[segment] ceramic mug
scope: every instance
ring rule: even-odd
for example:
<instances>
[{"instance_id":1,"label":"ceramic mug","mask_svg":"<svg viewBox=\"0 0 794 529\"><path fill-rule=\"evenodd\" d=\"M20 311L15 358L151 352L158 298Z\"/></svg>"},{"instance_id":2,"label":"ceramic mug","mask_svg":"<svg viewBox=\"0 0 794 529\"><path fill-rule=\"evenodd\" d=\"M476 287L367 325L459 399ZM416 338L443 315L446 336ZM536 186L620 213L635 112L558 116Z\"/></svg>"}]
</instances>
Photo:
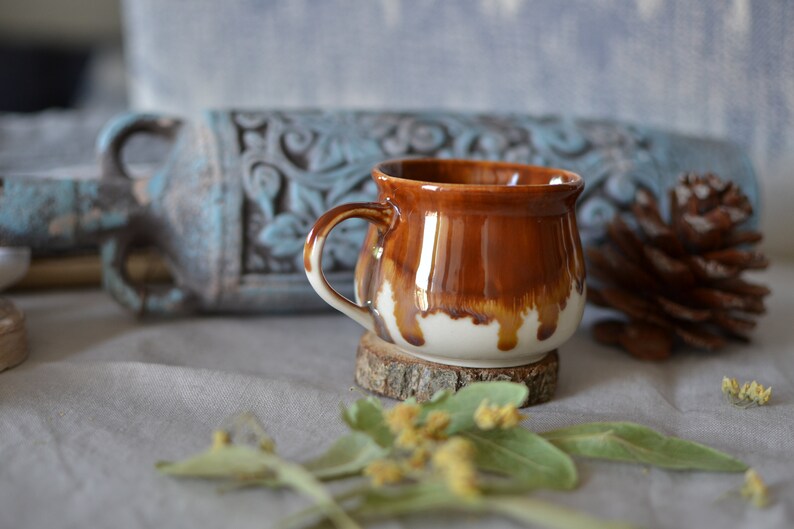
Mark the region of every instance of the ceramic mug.
<instances>
[{"instance_id":1,"label":"ceramic mug","mask_svg":"<svg viewBox=\"0 0 794 529\"><path fill-rule=\"evenodd\" d=\"M580 322L585 302L585 266L575 215L575 203L585 184L579 175L559 169L500 162L439 159L404 159L382 162L371 172L379 190L379 202L343 204L322 215L309 233L304 250L304 264L310 284L325 301L383 339L420 358L444 364L475 367L506 367L536 362L571 337ZM324 240L337 224L349 218L363 218L371 223L355 272L355 304L330 287L323 274L321 262Z\"/></svg>"}]
</instances>

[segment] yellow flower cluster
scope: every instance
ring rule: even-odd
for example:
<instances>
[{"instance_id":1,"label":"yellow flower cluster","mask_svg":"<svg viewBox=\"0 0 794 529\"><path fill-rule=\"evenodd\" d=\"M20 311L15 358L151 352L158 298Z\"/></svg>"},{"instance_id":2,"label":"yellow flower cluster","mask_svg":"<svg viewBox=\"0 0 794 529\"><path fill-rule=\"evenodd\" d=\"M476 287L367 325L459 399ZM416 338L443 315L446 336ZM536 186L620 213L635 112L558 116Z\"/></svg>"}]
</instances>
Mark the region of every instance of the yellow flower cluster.
<instances>
[{"instance_id":1,"label":"yellow flower cluster","mask_svg":"<svg viewBox=\"0 0 794 529\"><path fill-rule=\"evenodd\" d=\"M371 462L364 470L364 475L370 477L373 485L377 487L400 482L404 477L404 473L401 467L397 462L387 459L379 459Z\"/></svg>"},{"instance_id":2,"label":"yellow flower cluster","mask_svg":"<svg viewBox=\"0 0 794 529\"><path fill-rule=\"evenodd\" d=\"M743 384L739 392L738 398L741 400L748 399L759 405L763 405L767 403L771 396L771 387L765 389L763 385L759 384L755 381Z\"/></svg>"},{"instance_id":3,"label":"yellow flower cluster","mask_svg":"<svg viewBox=\"0 0 794 529\"><path fill-rule=\"evenodd\" d=\"M420 406L414 403L403 402L397 405L384 413L385 420L391 431L396 434L406 429L413 429L419 417L421 410Z\"/></svg>"},{"instance_id":4,"label":"yellow flower cluster","mask_svg":"<svg viewBox=\"0 0 794 529\"><path fill-rule=\"evenodd\" d=\"M768 492L768 488L760 476L755 470L751 468L745 474L745 483L741 490L742 496L751 502L756 508L764 508L769 505L770 500Z\"/></svg>"},{"instance_id":5,"label":"yellow flower cluster","mask_svg":"<svg viewBox=\"0 0 794 529\"><path fill-rule=\"evenodd\" d=\"M448 413L441 411L431 411L427 416L422 426L418 425L421 409L416 403L401 403L385 413L385 420L390 429L396 436L395 444L400 448L412 450L421 448L429 441L438 441L446 438L446 431L451 419Z\"/></svg>"},{"instance_id":6,"label":"yellow flower cluster","mask_svg":"<svg viewBox=\"0 0 794 529\"><path fill-rule=\"evenodd\" d=\"M447 436L446 431L451 421L451 417L448 413L441 411L431 411L427 416L425 423L422 428L422 432L425 437L435 440L441 440L446 439Z\"/></svg>"},{"instance_id":7,"label":"yellow flower cluster","mask_svg":"<svg viewBox=\"0 0 794 529\"><path fill-rule=\"evenodd\" d=\"M417 471L423 470L426 466L431 457L432 453L430 449L426 446L421 446L414 449L410 454L407 460L407 464L410 469Z\"/></svg>"},{"instance_id":8,"label":"yellow flower cluster","mask_svg":"<svg viewBox=\"0 0 794 529\"><path fill-rule=\"evenodd\" d=\"M730 396L738 396L740 389L737 379L724 376L722 382L722 390L723 394Z\"/></svg>"},{"instance_id":9,"label":"yellow flower cluster","mask_svg":"<svg viewBox=\"0 0 794 529\"><path fill-rule=\"evenodd\" d=\"M516 426L526 417L519 412L514 404L508 404L503 406L491 405L485 399L476 410L474 416L474 420L477 426L482 430L490 430L498 428L508 429Z\"/></svg>"},{"instance_id":10,"label":"yellow flower cluster","mask_svg":"<svg viewBox=\"0 0 794 529\"><path fill-rule=\"evenodd\" d=\"M212 436L212 441L211 450L216 451L222 448L231 444L231 437L228 431L222 430L214 430Z\"/></svg>"},{"instance_id":11,"label":"yellow flower cluster","mask_svg":"<svg viewBox=\"0 0 794 529\"><path fill-rule=\"evenodd\" d=\"M432 460L433 467L441 473L448 488L455 494L465 498L476 497L479 493L476 467L474 463L474 458L476 451L474 445L464 438L455 436L440 445L433 455Z\"/></svg>"},{"instance_id":12,"label":"yellow flower cluster","mask_svg":"<svg viewBox=\"0 0 794 529\"><path fill-rule=\"evenodd\" d=\"M748 407L764 405L768 402L771 396L772 388L767 388L755 381L750 382L746 382L740 386L738 382L735 378L724 377L722 381L722 391L730 403L739 407L747 408Z\"/></svg>"},{"instance_id":13,"label":"yellow flower cluster","mask_svg":"<svg viewBox=\"0 0 794 529\"><path fill-rule=\"evenodd\" d=\"M474 463L475 449L473 444L464 438L456 436L448 439L446 432L451 422L449 413L437 410L429 412L420 425L421 409L416 403L409 402L399 404L384 413L384 419L391 432L395 435L395 447L401 450L389 459L379 459L369 464L364 472L376 487L397 483L407 478L420 478L431 474L426 474L430 469L442 477L446 486L454 493L464 498L474 496L479 493L476 467Z\"/></svg>"}]
</instances>

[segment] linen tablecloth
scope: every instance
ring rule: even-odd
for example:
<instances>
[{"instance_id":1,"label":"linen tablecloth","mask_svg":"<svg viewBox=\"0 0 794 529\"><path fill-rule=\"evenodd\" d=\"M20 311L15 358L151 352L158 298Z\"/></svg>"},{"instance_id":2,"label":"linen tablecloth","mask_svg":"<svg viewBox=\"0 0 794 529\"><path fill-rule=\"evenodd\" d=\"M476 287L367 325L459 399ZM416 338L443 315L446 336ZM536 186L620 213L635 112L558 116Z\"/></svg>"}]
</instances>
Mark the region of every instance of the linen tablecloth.
<instances>
[{"instance_id":1,"label":"linen tablecloth","mask_svg":"<svg viewBox=\"0 0 794 529\"><path fill-rule=\"evenodd\" d=\"M336 314L277 317L206 317L139 322L99 291L13 295L27 315L31 353L29 361L0 375L0 528L137 528L264 527L307 504L298 494L254 489L219 495L215 483L164 478L153 469L156 460L179 458L203 449L210 443L210 433L228 417L247 410L258 415L275 438L281 455L302 461L320 452L345 429L339 418L339 405L359 397L351 391L354 351L361 331L354 322ZM578 334L561 348L560 386L552 402L529 409L528 427L541 431L585 421L631 420L727 451L755 466L768 483L775 501L767 510L756 510L738 497L743 475L673 472L627 464L580 461L581 486L574 492L541 492L540 496L596 515L658 528L720 527L791 528L794 521L794 264L777 263L760 278L773 287L768 316L762 319L750 345L733 345L720 353L685 352L664 363L644 363L593 342L587 329L598 311L589 308ZM725 404L719 389L723 374L773 386L770 405L744 411ZM515 527L512 523L494 517L418 516L380 525L386 527Z\"/></svg>"}]
</instances>

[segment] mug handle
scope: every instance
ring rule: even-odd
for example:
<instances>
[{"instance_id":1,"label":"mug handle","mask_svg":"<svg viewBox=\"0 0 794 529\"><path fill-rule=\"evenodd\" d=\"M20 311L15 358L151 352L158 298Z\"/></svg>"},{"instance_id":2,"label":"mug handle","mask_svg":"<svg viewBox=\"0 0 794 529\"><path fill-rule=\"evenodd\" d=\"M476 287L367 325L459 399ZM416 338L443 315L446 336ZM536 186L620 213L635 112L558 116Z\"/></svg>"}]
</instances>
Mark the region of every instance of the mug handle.
<instances>
[{"instance_id":1,"label":"mug handle","mask_svg":"<svg viewBox=\"0 0 794 529\"><path fill-rule=\"evenodd\" d=\"M349 317L370 331L375 332L375 322L368 309L357 304L343 296L329 284L322 270L322 256L324 244L328 235L335 226L345 220L353 218L360 218L379 226L389 227L396 213L396 209L390 203L351 203L337 206L320 216L308 234L304 248L304 265L307 277L312 287L323 300L331 306Z\"/></svg>"}]
</instances>

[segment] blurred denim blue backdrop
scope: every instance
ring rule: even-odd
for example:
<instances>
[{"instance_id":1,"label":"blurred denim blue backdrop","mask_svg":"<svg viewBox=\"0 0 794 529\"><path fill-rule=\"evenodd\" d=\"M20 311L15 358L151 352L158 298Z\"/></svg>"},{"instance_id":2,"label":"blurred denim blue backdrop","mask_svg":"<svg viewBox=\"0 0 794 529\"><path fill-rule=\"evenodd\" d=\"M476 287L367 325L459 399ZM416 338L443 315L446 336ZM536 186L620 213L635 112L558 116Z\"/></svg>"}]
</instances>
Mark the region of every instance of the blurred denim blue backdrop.
<instances>
[{"instance_id":1,"label":"blurred denim blue backdrop","mask_svg":"<svg viewBox=\"0 0 794 529\"><path fill-rule=\"evenodd\" d=\"M212 0L126 0L124 7L127 54L133 107L185 114L202 107L272 107L437 108L555 113L620 119L692 133L733 138L751 151L764 187L766 227L772 249L794 254L789 235L775 226L794 224L794 184L788 176L794 166L794 55L794 3L785 0L693 2L689 0L572 0L425 0L285 0L219 2Z\"/></svg>"}]
</instances>

